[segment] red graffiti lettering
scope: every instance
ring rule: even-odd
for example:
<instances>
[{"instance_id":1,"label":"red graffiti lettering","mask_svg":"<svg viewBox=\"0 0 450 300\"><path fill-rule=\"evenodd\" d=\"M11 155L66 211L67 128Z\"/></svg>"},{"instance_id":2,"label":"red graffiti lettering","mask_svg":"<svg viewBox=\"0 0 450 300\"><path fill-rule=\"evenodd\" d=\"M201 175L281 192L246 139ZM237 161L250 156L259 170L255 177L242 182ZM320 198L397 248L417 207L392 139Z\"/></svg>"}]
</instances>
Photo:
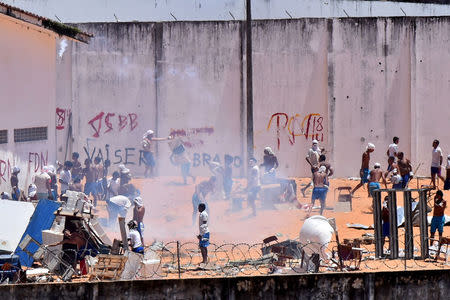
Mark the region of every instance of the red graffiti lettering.
<instances>
[{"instance_id":1,"label":"red graffiti lettering","mask_svg":"<svg viewBox=\"0 0 450 300\"><path fill-rule=\"evenodd\" d=\"M113 129L112 122L111 124L110 117L112 117L116 115L113 113L107 113L106 117L105 118L105 124L108 129L103 133L106 133L112 131Z\"/></svg>"},{"instance_id":2,"label":"red graffiti lettering","mask_svg":"<svg viewBox=\"0 0 450 300\"><path fill-rule=\"evenodd\" d=\"M0 183L1 185L1 181L2 179L5 183L6 181L5 177L7 170L7 166L6 161L2 160L0 160Z\"/></svg>"},{"instance_id":3,"label":"red graffiti lettering","mask_svg":"<svg viewBox=\"0 0 450 300\"><path fill-rule=\"evenodd\" d=\"M123 115L119 115L119 131L122 131L128 124L128 117Z\"/></svg>"},{"instance_id":4,"label":"red graffiti lettering","mask_svg":"<svg viewBox=\"0 0 450 300\"><path fill-rule=\"evenodd\" d=\"M71 113L70 109L56 108L56 130L62 130L65 128L66 120L70 115Z\"/></svg>"},{"instance_id":5,"label":"red graffiti lettering","mask_svg":"<svg viewBox=\"0 0 450 300\"><path fill-rule=\"evenodd\" d=\"M104 112L101 112L88 122L89 126L90 124L94 132L93 137L99 138L97 137L99 137L102 121L102 117L103 119ZM97 124L94 123L97 122Z\"/></svg>"},{"instance_id":6,"label":"red graffiti lettering","mask_svg":"<svg viewBox=\"0 0 450 300\"><path fill-rule=\"evenodd\" d=\"M276 119L276 135L278 151L280 149L282 137L284 136L288 138L287 139L290 145L295 145L296 137L300 136L304 136L306 140L311 139L318 139L319 141L323 141L323 128L324 130L323 122L323 118L320 114L316 113L309 114L305 116L302 121L300 114L295 114L291 117L286 113L274 113L270 118L267 127L267 131L269 131L271 127L273 120Z\"/></svg>"},{"instance_id":7,"label":"red graffiti lettering","mask_svg":"<svg viewBox=\"0 0 450 300\"><path fill-rule=\"evenodd\" d=\"M137 119L137 115L135 113L132 113L128 114L128 115L130 119L130 130L132 131L138 126Z\"/></svg>"}]
</instances>

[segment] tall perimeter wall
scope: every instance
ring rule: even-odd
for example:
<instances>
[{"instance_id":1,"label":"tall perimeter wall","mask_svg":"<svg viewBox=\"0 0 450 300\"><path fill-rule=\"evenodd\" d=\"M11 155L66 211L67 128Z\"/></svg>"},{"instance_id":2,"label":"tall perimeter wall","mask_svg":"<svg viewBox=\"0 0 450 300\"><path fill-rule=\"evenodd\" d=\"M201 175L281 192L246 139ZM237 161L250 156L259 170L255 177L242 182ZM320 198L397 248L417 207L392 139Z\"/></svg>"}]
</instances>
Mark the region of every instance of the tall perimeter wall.
<instances>
[{"instance_id":1,"label":"tall perimeter wall","mask_svg":"<svg viewBox=\"0 0 450 300\"><path fill-rule=\"evenodd\" d=\"M394 18L297 19L255 21L252 28L253 56L254 136L256 158L261 159L264 146L271 146L279 156L281 176L309 176L310 172L304 158L313 138L317 138L328 151L328 156L336 169L336 176L358 176L361 154L369 141L378 146L371 161L386 164L386 149L395 134L400 137L400 147L415 165L424 163L417 173L428 174L432 139L439 138L446 156L450 147L450 108L448 97L450 93L450 17L426 18ZM228 153L234 157L235 175L244 175L246 140L246 98L245 23L238 21L204 22L130 23L91 23L77 24L82 30L93 33L95 37L87 47L70 43L57 62L58 86L56 115L58 159L63 159L66 152L78 151L86 156L108 156L116 166L123 162L138 175L143 173L140 142L144 131L154 129L159 137L174 134L184 140L193 163L193 174L207 175L207 161L223 161L223 156ZM169 161L169 145L161 141L157 146L159 173L163 175L176 175L178 171ZM72 112L73 143L69 137L69 112Z\"/></svg>"}]
</instances>

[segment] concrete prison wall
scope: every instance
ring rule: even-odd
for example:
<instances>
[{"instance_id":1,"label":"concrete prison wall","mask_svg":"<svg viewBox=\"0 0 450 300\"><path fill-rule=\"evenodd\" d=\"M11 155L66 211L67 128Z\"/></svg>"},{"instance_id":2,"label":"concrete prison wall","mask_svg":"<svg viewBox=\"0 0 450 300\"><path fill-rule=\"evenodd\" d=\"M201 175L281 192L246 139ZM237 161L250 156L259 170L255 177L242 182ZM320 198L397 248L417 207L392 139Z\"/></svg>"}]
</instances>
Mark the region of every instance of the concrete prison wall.
<instances>
[{"instance_id":1,"label":"concrete prison wall","mask_svg":"<svg viewBox=\"0 0 450 300\"><path fill-rule=\"evenodd\" d=\"M298 275L265 276L224 278L146 280L105 282L65 283L9 285L1 285L0 289L4 299L28 299L35 298L37 294L39 298L98 299L112 298L119 299L275 299L279 298L312 299L407 299L446 299L450 289L450 270L439 270L392 272L308 274Z\"/></svg>"},{"instance_id":2,"label":"concrete prison wall","mask_svg":"<svg viewBox=\"0 0 450 300\"><path fill-rule=\"evenodd\" d=\"M394 135L400 136L400 148L415 164L424 163L417 173L428 174L432 139L438 138L446 156L450 148L448 95L450 91L450 40L445 38L450 30L450 18L394 18L303 19L254 21L252 30L255 157L261 159L264 146L271 146L277 154L280 162L279 174L286 176L309 176L310 172L304 158L313 138L317 138L328 151L327 155L336 169L336 176L359 176L361 155L369 141L378 146L370 161L386 164L386 150ZM244 175L246 140L246 98L245 23L237 21L224 22L114 23L98 23L78 24L82 30L93 33L95 37L88 46L70 43L58 62L58 91L56 114L58 159L74 149L85 155L109 157L115 166L124 162L136 175L143 174L140 140L144 132L150 128L156 130L158 137L173 134L183 139L193 164L193 174L208 175L208 161L223 161L223 155L228 154L234 157L235 175ZM166 141L157 144L159 173L163 175L177 175L179 170L169 162L170 151ZM68 113L72 114L73 143L68 138Z\"/></svg>"}]
</instances>

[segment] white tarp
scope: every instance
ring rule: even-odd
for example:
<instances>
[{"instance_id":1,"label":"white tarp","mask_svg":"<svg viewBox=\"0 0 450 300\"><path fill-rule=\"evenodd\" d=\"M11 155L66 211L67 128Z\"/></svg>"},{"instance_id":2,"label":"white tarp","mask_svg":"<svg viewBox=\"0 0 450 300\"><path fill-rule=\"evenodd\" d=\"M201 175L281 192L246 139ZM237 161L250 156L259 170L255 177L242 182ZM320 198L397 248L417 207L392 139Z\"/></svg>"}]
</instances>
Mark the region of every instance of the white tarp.
<instances>
[{"instance_id":1,"label":"white tarp","mask_svg":"<svg viewBox=\"0 0 450 300\"><path fill-rule=\"evenodd\" d=\"M33 204L29 202L24 202L5 200L0 200L0 250L14 252L16 249L29 223L30 219L34 212L35 208Z\"/></svg>"}]
</instances>

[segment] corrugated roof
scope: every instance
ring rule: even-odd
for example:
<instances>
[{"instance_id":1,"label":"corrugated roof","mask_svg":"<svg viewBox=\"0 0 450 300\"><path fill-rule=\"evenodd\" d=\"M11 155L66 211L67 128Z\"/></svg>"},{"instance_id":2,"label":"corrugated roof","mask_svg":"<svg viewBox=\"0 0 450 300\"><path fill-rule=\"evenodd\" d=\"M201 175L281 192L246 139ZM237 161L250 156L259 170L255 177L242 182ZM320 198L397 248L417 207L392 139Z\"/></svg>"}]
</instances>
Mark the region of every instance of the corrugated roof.
<instances>
[{"instance_id":1,"label":"corrugated roof","mask_svg":"<svg viewBox=\"0 0 450 300\"><path fill-rule=\"evenodd\" d=\"M8 16L22 21L28 23L50 30L56 33L87 44L94 35L81 31L75 27L68 26L62 23L46 18L7 4L0 2L0 13Z\"/></svg>"}]
</instances>

